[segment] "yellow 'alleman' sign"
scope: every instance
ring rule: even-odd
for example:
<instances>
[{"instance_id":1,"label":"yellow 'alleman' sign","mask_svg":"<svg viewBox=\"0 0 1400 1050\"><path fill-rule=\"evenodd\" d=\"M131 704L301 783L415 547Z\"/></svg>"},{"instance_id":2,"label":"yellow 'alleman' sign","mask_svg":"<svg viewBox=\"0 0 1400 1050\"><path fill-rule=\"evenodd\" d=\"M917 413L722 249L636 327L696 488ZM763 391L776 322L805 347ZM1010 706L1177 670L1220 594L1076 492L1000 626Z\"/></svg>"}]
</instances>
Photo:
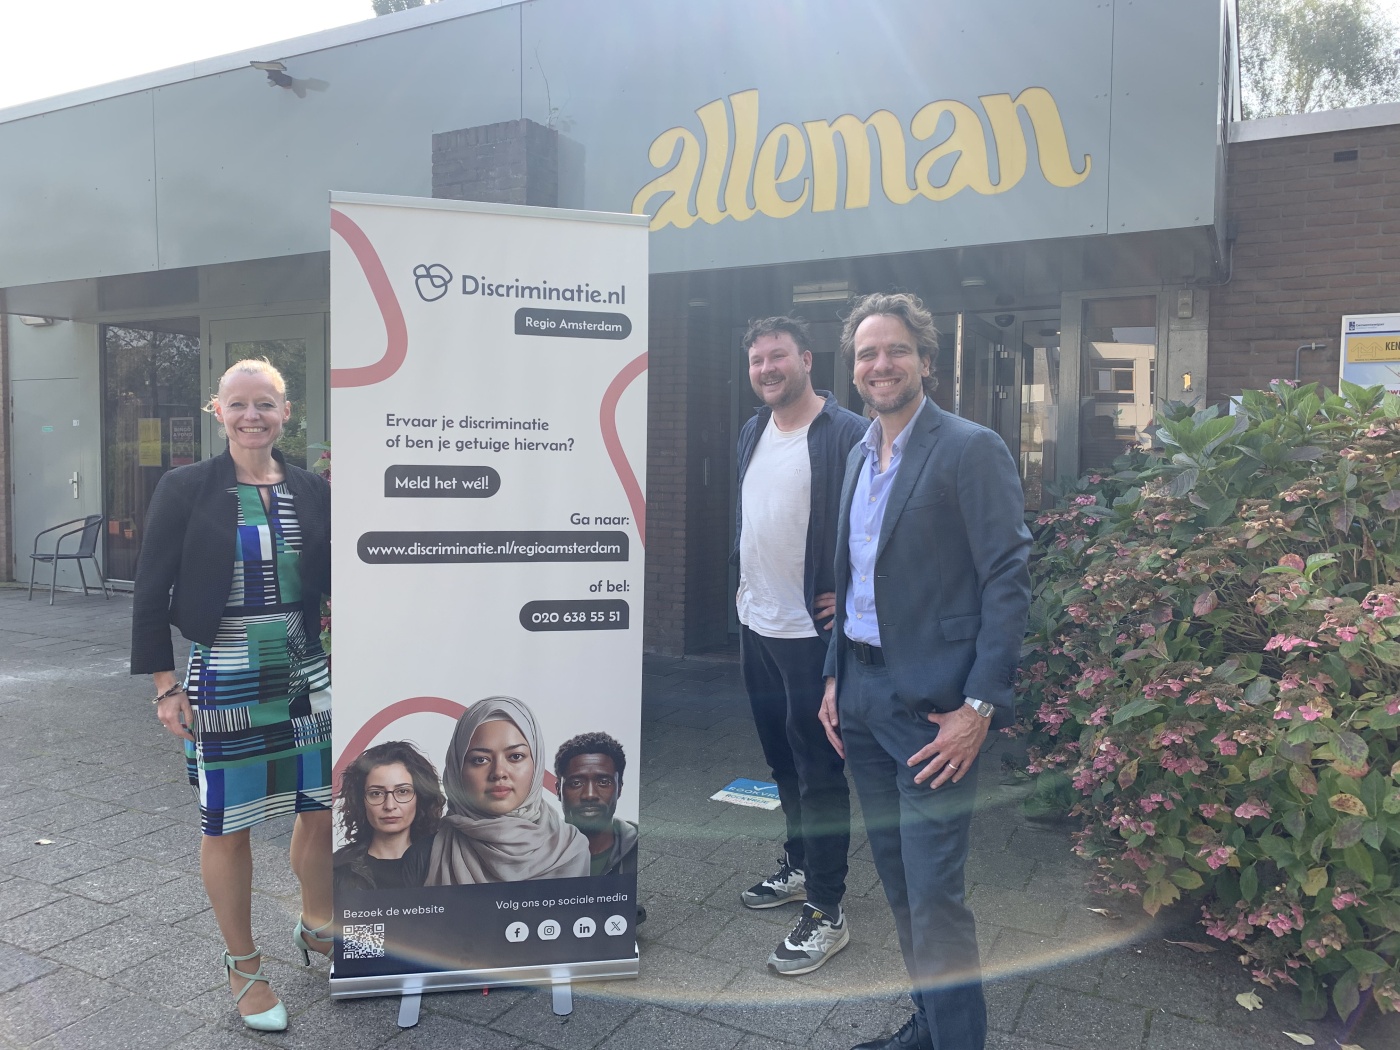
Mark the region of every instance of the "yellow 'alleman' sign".
<instances>
[{"instance_id":1,"label":"yellow 'alleman' sign","mask_svg":"<svg viewBox=\"0 0 1400 1050\"><path fill-rule=\"evenodd\" d=\"M1091 156L1082 155L1082 167L1075 168L1057 104L1047 89L1029 86L1013 99L1008 93L978 96L992 131L990 149L998 162L998 181L991 182L988 140L976 110L957 100L930 101L913 116L909 131L916 143L931 139L945 113L952 116L952 132L921 155L914 167L914 186L909 186L905 131L896 115L880 109L863 121L848 113L833 119L778 124L759 142L759 91L751 89L709 102L695 111L701 123L703 142L685 126L665 130L650 144L648 156L653 168L667 169L636 193L630 210L642 214L653 197L664 194L649 229L689 228L697 219L713 226L727 217L743 222L756 214L785 219L808 206L813 213L836 210L839 180L836 137L841 136L845 153L845 209L865 208L870 202L873 163L868 132L873 129L880 147L880 189L888 201L902 206L920 196L935 201L946 200L965 188L984 195L1003 193L1018 184L1027 171L1028 149L1018 111L1026 112L1034 132L1041 174L1053 186L1068 188L1083 182L1091 171ZM956 157L946 180L933 183L929 173L941 159ZM811 175L797 180L811 156Z\"/></svg>"}]
</instances>

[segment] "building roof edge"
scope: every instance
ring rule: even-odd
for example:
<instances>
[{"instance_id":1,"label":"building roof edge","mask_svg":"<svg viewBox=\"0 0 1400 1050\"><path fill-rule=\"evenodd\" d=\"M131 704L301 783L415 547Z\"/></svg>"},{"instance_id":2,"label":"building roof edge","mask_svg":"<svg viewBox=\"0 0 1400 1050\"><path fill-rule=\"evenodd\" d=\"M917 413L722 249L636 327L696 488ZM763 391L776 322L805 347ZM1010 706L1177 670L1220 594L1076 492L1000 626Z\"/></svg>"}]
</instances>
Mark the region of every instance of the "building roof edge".
<instances>
[{"instance_id":1,"label":"building roof edge","mask_svg":"<svg viewBox=\"0 0 1400 1050\"><path fill-rule=\"evenodd\" d=\"M1400 125L1400 101L1309 113L1277 116L1231 123L1229 139L1230 143L1258 141L1396 125Z\"/></svg>"}]
</instances>

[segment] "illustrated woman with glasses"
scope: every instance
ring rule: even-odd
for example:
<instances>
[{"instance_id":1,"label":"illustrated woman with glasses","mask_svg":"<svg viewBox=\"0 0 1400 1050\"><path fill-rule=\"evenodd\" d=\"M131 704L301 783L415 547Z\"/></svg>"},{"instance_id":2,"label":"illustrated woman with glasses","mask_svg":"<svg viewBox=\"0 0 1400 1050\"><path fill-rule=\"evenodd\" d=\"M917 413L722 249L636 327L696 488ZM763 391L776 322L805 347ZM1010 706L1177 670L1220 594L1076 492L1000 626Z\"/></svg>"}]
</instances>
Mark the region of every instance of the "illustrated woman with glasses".
<instances>
[{"instance_id":1,"label":"illustrated woman with glasses","mask_svg":"<svg viewBox=\"0 0 1400 1050\"><path fill-rule=\"evenodd\" d=\"M423 886L425 879L429 854L445 803L435 767L408 741L392 741L369 748L344 770L341 783L339 820L348 843L334 854L334 889L387 889Z\"/></svg>"}]
</instances>

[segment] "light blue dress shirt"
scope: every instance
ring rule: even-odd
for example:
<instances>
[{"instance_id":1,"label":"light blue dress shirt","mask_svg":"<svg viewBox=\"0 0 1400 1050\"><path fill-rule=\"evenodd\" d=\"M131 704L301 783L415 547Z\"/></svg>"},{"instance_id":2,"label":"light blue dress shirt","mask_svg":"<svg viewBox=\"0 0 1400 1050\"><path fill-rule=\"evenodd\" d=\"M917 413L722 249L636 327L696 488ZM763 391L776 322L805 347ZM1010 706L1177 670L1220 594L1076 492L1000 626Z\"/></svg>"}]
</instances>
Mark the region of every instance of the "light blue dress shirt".
<instances>
[{"instance_id":1,"label":"light blue dress shirt","mask_svg":"<svg viewBox=\"0 0 1400 1050\"><path fill-rule=\"evenodd\" d=\"M846 594L844 632L849 639L879 647L881 643L875 601L875 560L883 519L900 465L903 451L915 421L924 410L925 402L921 400L920 406L907 425L893 441L889 465L882 473L879 468L882 428L879 418L872 421L860 444L866 458L856 480L849 516L849 556L851 576Z\"/></svg>"}]
</instances>

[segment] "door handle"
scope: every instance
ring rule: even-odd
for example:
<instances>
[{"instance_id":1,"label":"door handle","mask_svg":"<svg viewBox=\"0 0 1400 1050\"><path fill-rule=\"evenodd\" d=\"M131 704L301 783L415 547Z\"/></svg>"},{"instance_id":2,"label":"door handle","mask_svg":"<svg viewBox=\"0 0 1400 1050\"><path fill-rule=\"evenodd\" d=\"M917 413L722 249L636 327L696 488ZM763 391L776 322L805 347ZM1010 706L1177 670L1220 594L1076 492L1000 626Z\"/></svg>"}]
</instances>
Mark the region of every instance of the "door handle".
<instances>
[{"instance_id":1,"label":"door handle","mask_svg":"<svg viewBox=\"0 0 1400 1050\"><path fill-rule=\"evenodd\" d=\"M72 487L72 495L75 500L79 499L80 479L80 475L78 471L74 471L70 479L70 483Z\"/></svg>"}]
</instances>

